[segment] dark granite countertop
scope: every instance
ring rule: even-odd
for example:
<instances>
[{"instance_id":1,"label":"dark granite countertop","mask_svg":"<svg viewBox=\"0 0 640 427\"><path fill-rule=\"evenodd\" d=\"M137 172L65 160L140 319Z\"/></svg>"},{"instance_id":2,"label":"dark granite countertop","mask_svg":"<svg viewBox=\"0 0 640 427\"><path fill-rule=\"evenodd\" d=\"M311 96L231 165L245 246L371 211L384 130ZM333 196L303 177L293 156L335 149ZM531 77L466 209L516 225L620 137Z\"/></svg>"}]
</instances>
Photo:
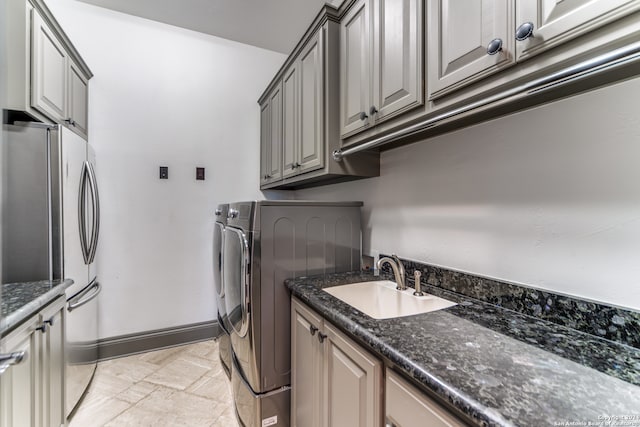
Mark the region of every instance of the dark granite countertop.
<instances>
[{"instance_id":1,"label":"dark granite countertop","mask_svg":"<svg viewBox=\"0 0 640 427\"><path fill-rule=\"evenodd\" d=\"M12 283L2 285L2 294L0 325L0 336L4 335L21 323L38 312L43 307L50 303L57 297L64 294L65 290L74 283L72 279L61 280Z\"/></svg>"},{"instance_id":2,"label":"dark granite countertop","mask_svg":"<svg viewBox=\"0 0 640 427\"><path fill-rule=\"evenodd\" d=\"M457 302L456 306L434 312L399 318L376 320L323 291L322 288L343 284L381 279L370 274L359 272L302 278L287 281L287 285L293 294L370 351L383 359L386 365L402 374L424 390L456 409L470 421L480 426L514 426L613 425L640 426L640 349L611 341L432 286L423 286L425 291ZM607 417L620 417L616 420L607 424Z\"/></svg>"}]
</instances>

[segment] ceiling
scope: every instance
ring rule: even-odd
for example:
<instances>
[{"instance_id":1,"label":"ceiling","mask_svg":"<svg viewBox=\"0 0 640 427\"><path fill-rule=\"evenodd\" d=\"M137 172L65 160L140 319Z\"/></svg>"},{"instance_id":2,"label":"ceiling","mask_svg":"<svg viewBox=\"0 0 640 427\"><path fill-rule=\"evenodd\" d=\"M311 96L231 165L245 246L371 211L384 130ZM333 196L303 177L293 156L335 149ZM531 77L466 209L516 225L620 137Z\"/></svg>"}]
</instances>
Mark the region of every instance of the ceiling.
<instances>
[{"instance_id":1,"label":"ceiling","mask_svg":"<svg viewBox=\"0 0 640 427\"><path fill-rule=\"evenodd\" d=\"M324 0L158 0L79 0L86 3L165 23L287 54L291 52L295 45L325 2Z\"/></svg>"}]
</instances>

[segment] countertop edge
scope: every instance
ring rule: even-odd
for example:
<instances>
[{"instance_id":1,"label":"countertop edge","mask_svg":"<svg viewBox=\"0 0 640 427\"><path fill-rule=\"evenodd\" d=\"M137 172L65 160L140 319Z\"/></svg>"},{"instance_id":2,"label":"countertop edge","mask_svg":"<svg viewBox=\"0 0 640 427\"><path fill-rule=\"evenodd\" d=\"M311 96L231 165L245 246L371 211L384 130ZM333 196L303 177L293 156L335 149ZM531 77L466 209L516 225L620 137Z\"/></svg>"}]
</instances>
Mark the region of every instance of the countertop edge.
<instances>
[{"instance_id":1,"label":"countertop edge","mask_svg":"<svg viewBox=\"0 0 640 427\"><path fill-rule=\"evenodd\" d=\"M50 303L59 296L64 295L66 289L72 285L74 281L70 279L65 279L64 281L38 297L16 310L6 316L0 320L0 336L4 337L24 321L36 314L44 307Z\"/></svg>"}]
</instances>

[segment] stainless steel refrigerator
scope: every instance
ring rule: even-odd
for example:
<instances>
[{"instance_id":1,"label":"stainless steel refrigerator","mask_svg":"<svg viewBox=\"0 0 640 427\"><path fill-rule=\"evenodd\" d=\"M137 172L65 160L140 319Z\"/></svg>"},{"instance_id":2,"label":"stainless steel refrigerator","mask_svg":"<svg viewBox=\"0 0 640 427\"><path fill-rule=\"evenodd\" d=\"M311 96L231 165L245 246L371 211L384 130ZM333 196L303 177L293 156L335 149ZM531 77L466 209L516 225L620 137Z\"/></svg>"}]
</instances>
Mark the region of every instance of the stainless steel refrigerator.
<instances>
[{"instance_id":1,"label":"stainless steel refrigerator","mask_svg":"<svg viewBox=\"0 0 640 427\"><path fill-rule=\"evenodd\" d=\"M3 247L10 250L3 250L2 277L4 283L67 278L72 279L75 283L66 290L67 303L65 321L66 351L66 416L71 413L88 387L97 363L98 312L97 297L101 289L98 279L95 258L98 244L100 217L99 199L95 170L95 153L87 141L63 126L31 122L3 125L6 132L3 195Z\"/></svg>"}]
</instances>

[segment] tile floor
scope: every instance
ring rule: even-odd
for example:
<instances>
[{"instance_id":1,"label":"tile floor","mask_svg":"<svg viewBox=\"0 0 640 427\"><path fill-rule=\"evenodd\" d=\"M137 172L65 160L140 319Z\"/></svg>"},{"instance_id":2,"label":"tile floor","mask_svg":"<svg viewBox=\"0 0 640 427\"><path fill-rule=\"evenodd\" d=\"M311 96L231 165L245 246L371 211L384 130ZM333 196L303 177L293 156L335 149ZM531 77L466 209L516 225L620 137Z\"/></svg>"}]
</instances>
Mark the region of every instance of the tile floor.
<instances>
[{"instance_id":1,"label":"tile floor","mask_svg":"<svg viewBox=\"0 0 640 427\"><path fill-rule=\"evenodd\" d=\"M230 394L230 385L218 358L218 343L212 340L107 361L99 363L92 384L71 421L69 427L176 426L237 427Z\"/></svg>"}]
</instances>

